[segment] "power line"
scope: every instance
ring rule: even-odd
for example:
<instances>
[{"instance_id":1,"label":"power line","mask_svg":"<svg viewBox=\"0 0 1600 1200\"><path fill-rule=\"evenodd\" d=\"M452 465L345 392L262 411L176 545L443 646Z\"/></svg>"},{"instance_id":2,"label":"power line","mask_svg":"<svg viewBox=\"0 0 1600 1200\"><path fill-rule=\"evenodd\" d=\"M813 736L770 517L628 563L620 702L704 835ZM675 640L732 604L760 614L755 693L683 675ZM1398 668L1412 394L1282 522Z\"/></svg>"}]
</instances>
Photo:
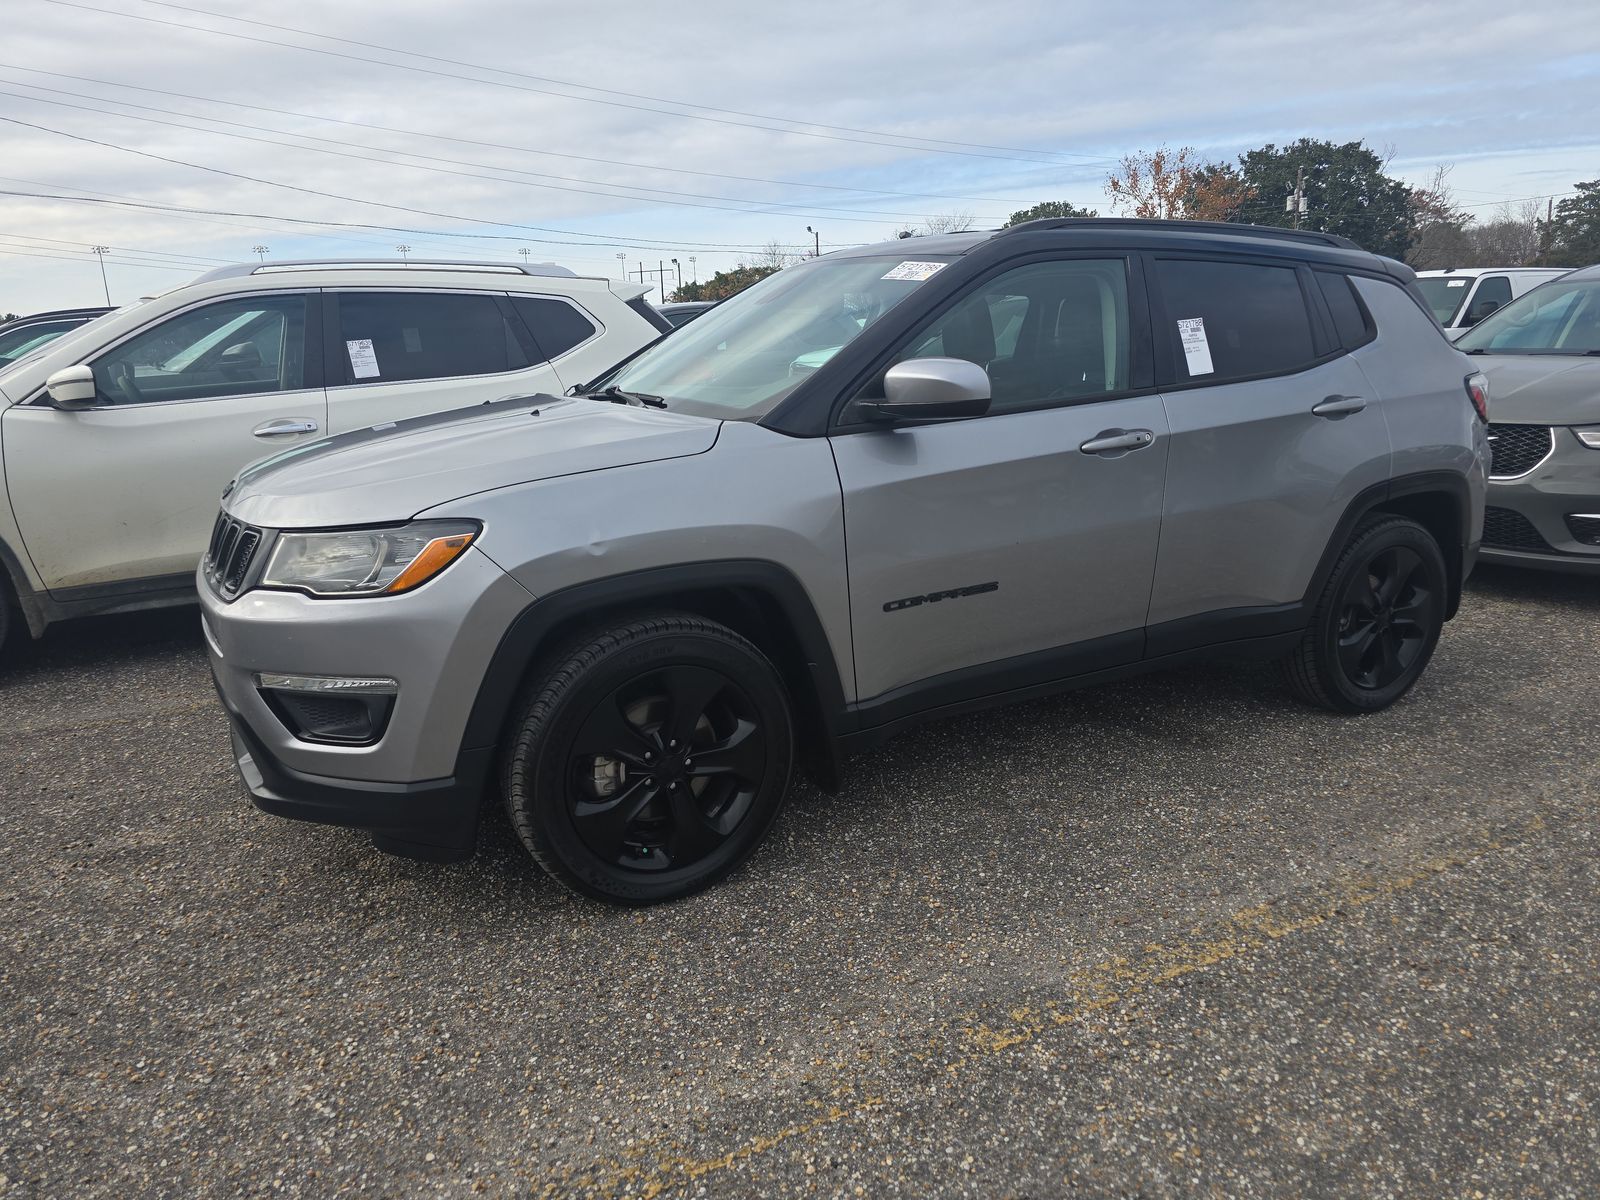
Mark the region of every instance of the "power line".
<instances>
[{"instance_id":1,"label":"power line","mask_svg":"<svg viewBox=\"0 0 1600 1200\"><path fill-rule=\"evenodd\" d=\"M70 0L44 0L49 4L110 16L146 22L196 32L450 79L582 102L758 130L762 132L863 144L898 150L1024 162L1046 166L1067 165L1058 159L1022 158L1014 154L996 154L926 145L922 146L822 132L815 129L787 129L696 113L678 113L623 101L573 95L544 88L462 74L277 40L224 30L212 29L150 16L104 9ZM905 137L909 135L884 134L883 137ZM370 43L353 43L383 50ZM323 36L295 31L305 36ZM473 68L481 70L500 70L496 68Z\"/></svg>"},{"instance_id":2,"label":"power line","mask_svg":"<svg viewBox=\"0 0 1600 1200\"><path fill-rule=\"evenodd\" d=\"M34 252L0 247L0 255L15 257L24 257L83 263L94 261L97 256L90 254L84 258L61 254L54 254L41 251ZM152 269L178 271L188 274L194 274L196 269L193 265L184 266L163 264L146 261L130 261L108 258L111 265L148 267Z\"/></svg>"},{"instance_id":3,"label":"power line","mask_svg":"<svg viewBox=\"0 0 1600 1200\"><path fill-rule=\"evenodd\" d=\"M779 209L794 209L793 216L804 219L815 211L802 206L783 202L716 196L577 179L403 151L388 151L389 154L460 166L481 166L493 171L525 175L538 179L564 180L573 183L593 183L600 187L656 192L662 195L726 201L722 204L706 204L687 199L677 200L648 196L633 196L555 183L534 183L492 175L417 164L396 162L392 159L353 153L349 143L242 123L117 100L107 100L103 102L164 114L325 143L345 149L334 150L219 130L106 109L90 105L21 94L0 89L0 96L115 117L217 136L370 162L443 174L649 204L665 204L723 211L761 213ZM866 223L876 223L897 217L925 218L926 214L912 214L878 210L845 209L821 206L829 219ZM24 83L13 83L34 90L70 95L62 90ZM867 213L863 218L835 215L848 212ZM728 205L755 205L754 209Z\"/></svg>"},{"instance_id":4,"label":"power line","mask_svg":"<svg viewBox=\"0 0 1600 1200\"><path fill-rule=\"evenodd\" d=\"M123 246L108 245L105 249L125 254L153 255L171 262L191 260L199 267L229 263L234 260L209 256L191 255L179 252L155 251ZM7 239L22 239L28 242L42 242L49 243L53 246L76 247L88 247L89 243L66 239L52 238L31 234L9 233Z\"/></svg>"},{"instance_id":5,"label":"power line","mask_svg":"<svg viewBox=\"0 0 1600 1200\"><path fill-rule=\"evenodd\" d=\"M966 142L802 120L640 94L444 57L358 39L351 39L170 2L166 0L143 0L154 6L352 46L504 75L546 84L635 100L763 121L805 127L798 130L773 129L769 126L752 126L770 132L781 132L815 136L806 130L823 130L911 142L927 143L929 149L939 146L956 148L956 152L981 151L1030 156L1028 161L1036 161L1046 156L1095 161L1114 161L1107 157L1067 151L1054 151ZM672 116L739 124L672 110L645 109ZM584 96L548 93L562 98L594 103L615 103ZM326 53L314 47L291 46L295 48ZM386 63L379 64L411 69L407 64ZM919 149L923 147L904 146L899 148ZM202 30L206 32L225 33L219 30ZM493 80L477 80L493 84Z\"/></svg>"},{"instance_id":6,"label":"power line","mask_svg":"<svg viewBox=\"0 0 1600 1200\"><path fill-rule=\"evenodd\" d=\"M490 149L635 169L775 186L837 191L860 195L982 203L1010 203L997 197L970 196L947 193L924 193L747 176L573 154L427 132L277 108L245 102L160 89L0 62L2 68L121 89L273 114L300 120L311 120L409 137L422 138ZM107 98L110 103L128 103Z\"/></svg>"}]
</instances>

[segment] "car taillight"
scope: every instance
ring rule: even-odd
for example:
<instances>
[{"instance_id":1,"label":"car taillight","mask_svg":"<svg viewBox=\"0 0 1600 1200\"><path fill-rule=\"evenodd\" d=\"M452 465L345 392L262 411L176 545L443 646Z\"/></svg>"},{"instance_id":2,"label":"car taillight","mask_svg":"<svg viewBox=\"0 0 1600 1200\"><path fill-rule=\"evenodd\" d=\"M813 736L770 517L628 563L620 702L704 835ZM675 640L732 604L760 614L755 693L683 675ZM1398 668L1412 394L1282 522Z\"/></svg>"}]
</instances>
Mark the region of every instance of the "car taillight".
<instances>
[{"instance_id":1,"label":"car taillight","mask_svg":"<svg viewBox=\"0 0 1600 1200\"><path fill-rule=\"evenodd\" d=\"M1489 419L1489 384L1486 376L1481 373L1473 373L1465 378L1465 387L1470 400L1480 420L1487 424Z\"/></svg>"}]
</instances>

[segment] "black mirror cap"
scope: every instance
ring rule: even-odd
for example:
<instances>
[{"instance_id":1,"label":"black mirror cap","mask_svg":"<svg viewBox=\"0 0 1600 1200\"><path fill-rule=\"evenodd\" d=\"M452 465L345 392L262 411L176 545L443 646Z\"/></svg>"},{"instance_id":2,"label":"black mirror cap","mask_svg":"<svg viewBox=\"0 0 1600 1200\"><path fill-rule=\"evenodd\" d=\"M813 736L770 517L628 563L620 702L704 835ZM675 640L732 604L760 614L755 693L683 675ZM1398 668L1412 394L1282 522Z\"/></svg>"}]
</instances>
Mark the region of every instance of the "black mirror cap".
<instances>
[{"instance_id":1,"label":"black mirror cap","mask_svg":"<svg viewBox=\"0 0 1600 1200\"><path fill-rule=\"evenodd\" d=\"M883 399L862 399L857 402L856 408L861 418L872 423L889 425L928 424L981 417L988 413L991 402L988 397L976 398L954 401L919 403L896 403Z\"/></svg>"}]
</instances>

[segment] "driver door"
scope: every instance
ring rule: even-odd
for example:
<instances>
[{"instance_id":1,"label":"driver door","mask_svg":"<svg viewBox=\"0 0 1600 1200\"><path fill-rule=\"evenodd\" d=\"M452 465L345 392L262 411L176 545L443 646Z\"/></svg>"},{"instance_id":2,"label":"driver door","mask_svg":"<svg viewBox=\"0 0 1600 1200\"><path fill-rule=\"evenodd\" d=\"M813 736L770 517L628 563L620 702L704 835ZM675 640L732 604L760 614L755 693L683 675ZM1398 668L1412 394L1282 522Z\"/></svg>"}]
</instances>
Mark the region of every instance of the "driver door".
<instances>
[{"instance_id":1,"label":"driver door","mask_svg":"<svg viewBox=\"0 0 1600 1200\"><path fill-rule=\"evenodd\" d=\"M322 435L327 419L321 364L319 293L259 293L200 305L165 319L91 358L99 406L84 411L58 411L44 397L4 412L3 447L10 497L27 553L50 591L138 589L192 575L204 550L223 486L248 462Z\"/></svg>"}]
</instances>

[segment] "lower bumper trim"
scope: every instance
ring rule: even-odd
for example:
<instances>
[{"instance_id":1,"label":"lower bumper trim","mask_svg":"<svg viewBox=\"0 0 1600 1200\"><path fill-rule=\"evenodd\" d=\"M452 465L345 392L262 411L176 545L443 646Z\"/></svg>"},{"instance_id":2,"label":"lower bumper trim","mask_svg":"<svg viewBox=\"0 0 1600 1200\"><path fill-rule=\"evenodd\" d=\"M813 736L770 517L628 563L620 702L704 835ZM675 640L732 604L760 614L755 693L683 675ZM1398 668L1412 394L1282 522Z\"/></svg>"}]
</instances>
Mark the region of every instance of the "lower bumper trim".
<instances>
[{"instance_id":1,"label":"lower bumper trim","mask_svg":"<svg viewBox=\"0 0 1600 1200\"><path fill-rule=\"evenodd\" d=\"M264 812L293 819L368 830L378 848L401 856L437 861L454 861L470 857L475 849L478 822L493 754L492 748L461 752L455 777L403 784L346 780L300 772L277 761L238 715L229 711L230 732L237 769L254 805Z\"/></svg>"}]
</instances>

